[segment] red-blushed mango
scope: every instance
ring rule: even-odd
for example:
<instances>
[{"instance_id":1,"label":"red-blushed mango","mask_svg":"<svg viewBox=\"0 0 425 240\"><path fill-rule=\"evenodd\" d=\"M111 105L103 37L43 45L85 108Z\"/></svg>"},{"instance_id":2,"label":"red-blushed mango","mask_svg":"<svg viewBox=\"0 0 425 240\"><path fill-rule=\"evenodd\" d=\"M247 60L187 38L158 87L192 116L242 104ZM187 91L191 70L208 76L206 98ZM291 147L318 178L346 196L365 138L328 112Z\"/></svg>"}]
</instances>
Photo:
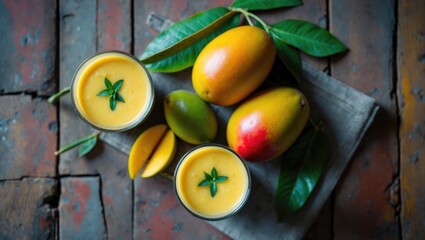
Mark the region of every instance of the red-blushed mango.
<instances>
[{"instance_id":1,"label":"red-blushed mango","mask_svg":"<svg viewBox=\"0 0 425 240\"><path fill-rule=\"evenodd\" d=\"M265 90L253 96L246 100L232 113L227 126L227 139L229 147L238 153L243 159L253 162L261 162L270 160L284 153L295 141L299 136L308 120L309 116L309 103L305 96L299 91L293 88L285 87L278 87Z\"/></svg>"},{"instance_id":2,"label":"red-blushed mango","mask_svg":"<svg viewBox=\"0 0 425 240\"><path fill-rule=\"evenodd\" d=\"M208 102L223 106L229 106L239 102L245 98L255 90L265 80L273 65L275 57L275 46L271 37L262 29L252 26L240 26L227 31L217 37L205 46L195 61L192 73L192 84L197 94L203 99Z\"/></svg>"}]
</instances>

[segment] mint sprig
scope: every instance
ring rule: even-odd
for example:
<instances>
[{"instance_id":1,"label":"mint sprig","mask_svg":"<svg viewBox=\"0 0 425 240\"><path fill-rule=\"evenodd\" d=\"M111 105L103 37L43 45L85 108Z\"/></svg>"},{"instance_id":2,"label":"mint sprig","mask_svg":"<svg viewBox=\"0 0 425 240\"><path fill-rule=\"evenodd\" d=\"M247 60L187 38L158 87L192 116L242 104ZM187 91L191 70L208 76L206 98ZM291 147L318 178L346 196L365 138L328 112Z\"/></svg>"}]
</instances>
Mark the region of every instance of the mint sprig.
<instances>
[{"instance_id":1,"label":"mint sprig","mask_svg":"<svg viewBox=\"0 0 425 240\"><path fill-rule=\"evenodd\" d=\"M215 167L213 167L211 171L211 174L204 172L205 179L201 181L198 185L198 187L206 186L210 186L210 191L211 197L215 197L216 194L218 189L217 188L217 183L220 183L225 181L229 178L226 176L217 176L217 171Z\"/></svg>"},{"instance_id":2,"label":"mint sprig","mask_svg":"<svg viewBox=\"0 0 425 240\"><path fill-rule=\"evenodd\" d=\"M124 81L123 79L119 80L112 85L112 83L105 77L104 81L106 88L97 94L97 96L109 96L110 98L109 102L110 108L113 112L115 110L117 101L119 101L125 103L125 101L124 99L118 92L122 85Z\"/></svg>"}]
</instances>

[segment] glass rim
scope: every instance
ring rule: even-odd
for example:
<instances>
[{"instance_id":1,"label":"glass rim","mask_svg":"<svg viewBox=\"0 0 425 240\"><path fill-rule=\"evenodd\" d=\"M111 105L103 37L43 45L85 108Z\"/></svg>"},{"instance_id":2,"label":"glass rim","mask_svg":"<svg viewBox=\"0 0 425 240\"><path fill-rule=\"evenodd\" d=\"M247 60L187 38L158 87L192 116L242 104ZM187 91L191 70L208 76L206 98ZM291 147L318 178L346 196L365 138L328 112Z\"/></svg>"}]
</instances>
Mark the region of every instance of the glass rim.
<instances>
[{"instance_id":1,"label":"glass rim","mask_svg":"<svg viewBox=\"0 0 425 240\"><path fill-rule=\"evenodd\" d=\"M152 112L156 96L155 95L155 91L153 81L150 73L144 64L132 54L119 50L108 50L106 51L101 51L91 55L83 60L78 66L73 75L71 82L70 89L71 101L79 116L84 122L88 124L92 127L98 130L105 132L121 132L129 130L135 127L146 120L151 113ZM148 82L150 86L150 93L152 97L148 99L147 105L147 109L144 113L139 116L137 120L123 127L114 129L106 128L101 127L94 124L87 120L80 111L77 105L73 95L74 87L74 83L76 78L78 74L81 69L87 62L96 57L105 54L109 53L115 53L127 56L128 57L133 60L140 65L146 74L148 78Z\"/></svg>"},{"instance_id":2,"label":"glass rim","mask_svg":"<svg viewBox=\"0 0 425 240\"><path fill-rule=\"evenodd\" d=\"M251 176L249 168L246 162L233 150L229 147L225 145L216 143L206 143L194 147L187 151L179 160L176 166L174 173L174 179L173 183L176 196L181 205L192 215L201 219L209 221L216 221L225 219L230 217L234 215L241 210L248 200L251 192ZM177 176L180 166L185 159L189 155L193 152L199 149L206 147L217 147L222 148L232 153L237 157L244 167L247 175L248 182L246 191L243 198L237 206L228 213L223 215L218 215L217 217L205 215L201 215L192 209L187 206L181 199L177 189Z\"/></svg>"}]
</instances>

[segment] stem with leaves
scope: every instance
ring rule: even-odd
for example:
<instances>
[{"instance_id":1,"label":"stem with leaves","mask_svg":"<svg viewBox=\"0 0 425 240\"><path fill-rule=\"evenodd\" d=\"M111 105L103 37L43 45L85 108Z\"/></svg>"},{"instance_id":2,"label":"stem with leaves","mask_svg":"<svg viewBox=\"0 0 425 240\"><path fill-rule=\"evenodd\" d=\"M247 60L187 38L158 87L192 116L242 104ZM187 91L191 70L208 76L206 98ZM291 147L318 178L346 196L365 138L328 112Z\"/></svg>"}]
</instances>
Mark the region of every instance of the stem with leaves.
<instances>
[{"instance_id":1,"label":"stem with leaves","mask_svg":"<svg viewBox=\"0 0 425 240\"><path fill-rule=\"evenodd\" d=\"M245 9L239 8L235 8L229 7L229 9L233 11L240 12L246 19L249 25L254 26L255 26L255 23L251 20L253 19L262 26L263 29L269 34L270 34L270 26L267 24L260 18L254 14L250 12Z\"/></svg>"},{"instance_id":2,"label":"stem with leaves","mask_svg":"<svg viewBox=\"0 0 425 240\"><path fill-rule=\"evenodd\" d=\"M70 150L80 145L81 145L81 147L79 151L79 156L81 157L83 156L92 150L96 144L98 136L101 132L96 132L88 136L81 138L62 147L54 153L56 154L54 155L58 155L65 152Z\"/></svg>"}]
</instances>

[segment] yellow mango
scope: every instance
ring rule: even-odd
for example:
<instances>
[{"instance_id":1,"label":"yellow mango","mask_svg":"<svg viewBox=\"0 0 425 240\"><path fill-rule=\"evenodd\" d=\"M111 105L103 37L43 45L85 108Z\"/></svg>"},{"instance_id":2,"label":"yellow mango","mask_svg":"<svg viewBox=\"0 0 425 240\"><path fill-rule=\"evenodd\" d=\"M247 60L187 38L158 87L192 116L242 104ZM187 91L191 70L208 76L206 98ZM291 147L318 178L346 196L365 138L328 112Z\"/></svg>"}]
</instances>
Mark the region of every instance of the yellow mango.
<instances>
[{"instance_id":1,"label":"yellow mango","mask_svg":"<svg viewBox=\"0 0 425 240\"><path fill-rule=\"evenodd\" d=\"M129 155L128 162L128 169L130 178L133 179L150 157L162 139L168 128L166 124L158 124L146 130L139 135L133 144Z\"/></svg>"},{"instance_id":2,"label":"yellow mango","mask_svg":"<svg viewBox=\"0 0 425 240\"><path fill-rule=\"evenodd\" d=\"M150 158L141 176L142 178L146 178L151 177L168 167L172 161L174 157L177 147L177 145L174 133L169 129Z\"/></svg>"},{"instance_id":3,"label":"yellow mango","mask_svg":"<svg viewBox=\"0 0 425 240\"><path fill-rule=\"evenodd\" d=\"M304 128L309 118L309 104L305 96L299 91L293 88L285 87L278 87L265 90L251 97L242 103L232 114L228 122L227 129L227 139L229 147L238 153L244 159L248 161L257 162L268 161L284 153L297 139Z\"/></svg>"},{"instance_id":4,"label":"yellow mango","mask_svg":"<svg viewBox=\"0 0 425 240\"><path fill-rule=\"evenodd\" d=\"M215 38L202 49L194 64L192 74L192 84L197 94L203 99L208 102L223 106L230 106L240 101L245 98L250 94L265 80L273 65L275 57L275 46L271 37L262 29L252 26L240 26L227 31Z\"/></svg>"}]
</instances>

